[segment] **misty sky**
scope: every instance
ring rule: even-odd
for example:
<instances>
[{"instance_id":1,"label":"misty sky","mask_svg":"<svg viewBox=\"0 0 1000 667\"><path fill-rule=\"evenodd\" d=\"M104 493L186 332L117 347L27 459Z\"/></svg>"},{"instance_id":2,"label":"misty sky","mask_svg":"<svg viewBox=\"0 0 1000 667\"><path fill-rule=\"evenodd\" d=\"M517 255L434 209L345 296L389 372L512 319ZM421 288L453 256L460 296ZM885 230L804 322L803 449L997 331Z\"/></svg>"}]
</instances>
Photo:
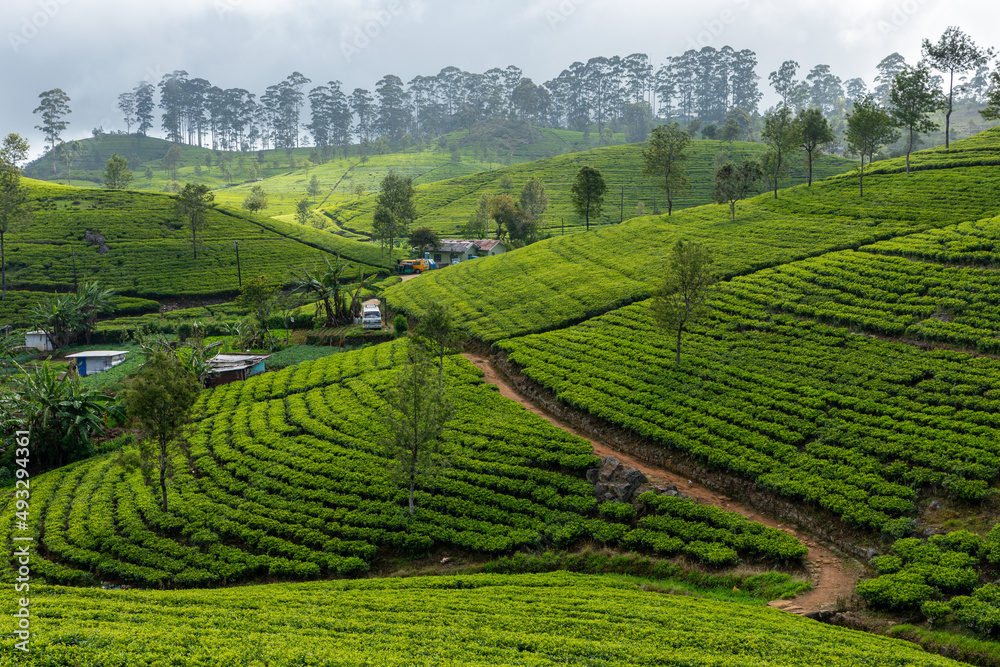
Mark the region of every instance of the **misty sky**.
<instances>
[{"instance_id":1,"label":"misty sky","mask_svg":"<svg viewBox=\"0 0 1000 667\"><path fill-rule=\"evenodd\" d=\"M72 111L65 139L87 137L98 124L106 130L125 129L115 105L118 94L147 79L155 84L164 73L181 69L224 88L241 86L258 95L297 69L316 85L338 78L348 92L357 86L372 89L379 78L391 72L406 82L418 75L430 75L452 65L473 73L514 64L540 85L576 60L643 52L658 66L665 57L703 46L747 48L757 52L765 108L776 101L765 77L786 58L800 62L800 79L817 63L827 63L842 80L861 75L870 86L878 60L896 50L912 63L919 58L921 37L936 39L948 25L958 25L981 45L1000 46L996 31L1000 10L995 3L934 0L839 0L835 2L755 0L707 0L679 2L659 0L197 0L0 0L0 69L3 85L0 97L0 133L17 132L30 138L33 155L42 147L34 110L39 92L58 87L69 93Z\"/></svg>"}]
</instances>

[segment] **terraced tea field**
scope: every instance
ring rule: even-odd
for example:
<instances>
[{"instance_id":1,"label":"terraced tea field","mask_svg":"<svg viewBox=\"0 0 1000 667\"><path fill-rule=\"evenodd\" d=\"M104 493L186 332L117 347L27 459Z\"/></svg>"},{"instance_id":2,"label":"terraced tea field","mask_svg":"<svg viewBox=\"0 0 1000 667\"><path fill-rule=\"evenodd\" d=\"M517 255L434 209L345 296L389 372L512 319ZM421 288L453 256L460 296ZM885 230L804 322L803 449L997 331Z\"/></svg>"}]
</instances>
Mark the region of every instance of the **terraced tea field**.
<instances>
[{"instance_id":1,"label":"terraced tea field","mask_svg":"<svg viewBox=\"0 0 1000 667\"><path fill-rule=\"evenodd\" d=\"M474 215L481 193L501 193L500 179L510 178L514 186L510 193L516 197L528 178L536 178L544 182L550 201L542 222L543 233L555 236L583 230L585 221L573 212L569 198L571 186L581 166L588 165L600 169L609 187L601 220L591 219L591 225L608 225L635 217L637 205L642 201L648 215L657 207L666 213L666 200L656 181L642 174L644 143L605 147L543 159L447 180L437 179L432 183L415 179L417 215L413 226L428 226L451 238ZM760 156L766 148L762 143L734 142L732 149L727 142L698 140L693 142L687 169L692 188L676 197L673 210L711 203L717 154L725 152L738 161L745 156ZM353 201L331 201L324 207L339 226L357 232L370 233L375 205L374 196ZM818 179L849 171L856 165L853 161L823 154L814 162L814 178ZM800 161L795 160L788 185L805 183L807 175Z\"/></svg>"},{"instance_id":2,"label":"terraced tea field","mask_svg":"<svg viewBox=\"0 0 1000 667\"><path fill-rule=\"evenodd\" d=\"M682 554L717 566L746 560L781 563L798 560L807 550L794 537L731 513L675 498L648 497L648 515L638 517L632 505L601 505L599 517L591 485L582 476L598 462L587 441L565 433L501 396L464 357L448 358L449 397L457 410L443 437L450 466L420 481L417 493L418 510L411 519L403 510L408 490L391 480L383 445L384 394L404 353L404 340L303 363L206 392L195 407L183 447L170 452L176 472L168 491L169 509L164 513L157 504L157 487L145 485L140 471L126 469L115 455L99 457L55 470L31 481L31 532L43 548L32 569L51 582L88 586L105 578L145 587L203 586L271 577L305 579L364 571L382 553L421 553L439 544L487 554L540 545L568 546L586 537L661 554ZM0 504L0 544L11 546L19 500L5 496ZM5 559L0 575L13 577L13 562Z\"/></svg>"},{"instance_id":3,"label":"terraced tea field","mask_svg":"<svg viewBox=\"0 0 1000 667\"><path fill-rule=\"evenodd\" d=\"M694 667L780 666L817 667L933 667L947 667L961 663L925 653L913 644L822 624L763 607L640 591L636 583L563 572L537 575L487 575L368 580L243 587L208 591L109 591L89 589L44 588L31 595L39 637L32 642L32 657L40 664L82 667L106 667L177 662L195 666L248 664L407 665L447 662L466 665L552 665L578 663L604 667L682 664ZM13 621L8 614L0 624L0 632L8 633Z\"/></svg>"},{"instance_id":4,"label":"terraced tea field","mask_svg":"<svg viewBox=\"0 0 1000 667\"><path fill-rule=\"evenodd\" d=\"M514 336L563 327L649 296L657 283L668 249L681 237L701 244L713 253L721 276L728 278L835 250L855 248L904 235L995 216L1000 210L995 194L1000 184L1000 170L981 165L983 152L1000 143L1000 132L993 130L968 140L953 143L947 163L906 176L897 171L900 159L878 163L890 172L866 177L865 198L858 198L857 177L840 176L806 187L801 186L780 191L778 200L766 194L739 204L735 223L730 221L728 207L713 205L680 211L671 217L645 218L571 237L543 241L512 253L461 264L394 287L386 293L390 304L418 317L432 300L448 303L476 338L491 342Z\"/></svg>"}]
</instances>

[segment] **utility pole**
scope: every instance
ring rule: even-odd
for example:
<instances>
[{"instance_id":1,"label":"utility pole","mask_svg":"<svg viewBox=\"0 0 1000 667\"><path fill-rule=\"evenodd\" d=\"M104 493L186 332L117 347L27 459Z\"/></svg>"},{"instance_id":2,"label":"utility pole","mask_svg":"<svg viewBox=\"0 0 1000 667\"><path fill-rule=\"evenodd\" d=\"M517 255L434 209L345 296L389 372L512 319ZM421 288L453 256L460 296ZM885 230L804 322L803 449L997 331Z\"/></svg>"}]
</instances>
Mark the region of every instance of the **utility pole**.
<instances>
[{"instance_id":1,"label":"utility pole","mask_svg":"<svg viewBox=\"0 0 1000 667\"><path fill-rule=\"evenodd\" d=\"M239 288L242 289L241 271L240 267L239 248L239 241L234 239L234 243L236 251L236 259L237 263L238 275Z\"/></svg>"}]
</instances>

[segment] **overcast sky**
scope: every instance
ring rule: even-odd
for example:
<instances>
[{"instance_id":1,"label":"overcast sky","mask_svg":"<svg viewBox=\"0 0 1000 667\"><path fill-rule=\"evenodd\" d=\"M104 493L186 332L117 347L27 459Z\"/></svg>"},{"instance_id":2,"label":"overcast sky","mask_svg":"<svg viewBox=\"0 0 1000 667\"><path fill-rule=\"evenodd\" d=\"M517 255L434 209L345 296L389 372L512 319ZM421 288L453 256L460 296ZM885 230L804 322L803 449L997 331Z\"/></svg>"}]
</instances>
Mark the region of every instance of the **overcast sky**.
<instances>
[{"instance_id":1,"label":"overcast sky","mask_svg":"<svg viewBox=\"0 0 1000 667\"><path fill-rule=\"evenodd\" d=\"M706 0L678 2L661 0L155 0L0 0L0 74L3 84L0 100L0 133L18 132L29 138L35 155L42 143L34 110L39 92L59 87L71 97L70 126L63 139L87 137L98 124L106 130L125 129L115 106L118 94L147 79L155 84L165 72L184 70L224 88L241 87L257 94L297 70L317 84L339 79L347 92L357 87L372 89L379 78L391 72L406 82L418 75L430 75L449 65L473 72L514 64L538 84L551 79L574 61L644 51L657 66L665 57L707 45L756 51L765 107L775 101L766 76L788 58L801 63L800 79L816 64L825 63L844 80L860 75L870 86L878 61L896 50L912 63L919 58L921 37L936 39L948 25L958 25L982 45L999 46L1000 7L992 2L929 0L838 0L834 2L775 0Z\"/></svg>"}]
</instances>

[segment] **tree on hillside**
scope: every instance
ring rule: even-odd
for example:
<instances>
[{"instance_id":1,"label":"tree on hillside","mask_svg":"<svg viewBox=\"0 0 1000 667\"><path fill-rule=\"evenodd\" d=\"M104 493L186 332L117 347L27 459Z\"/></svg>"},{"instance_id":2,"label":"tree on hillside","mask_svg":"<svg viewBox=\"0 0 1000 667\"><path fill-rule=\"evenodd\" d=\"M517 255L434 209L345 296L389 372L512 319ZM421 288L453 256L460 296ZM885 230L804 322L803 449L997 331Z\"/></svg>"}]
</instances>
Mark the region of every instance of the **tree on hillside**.
<instances>
[{"instance_id":1,"label":"tree on hillside","mask_svg":"<svg viewBox=\"0 0 1000 667\"><path fill-rule=\"evenodd\" d=\"M199 185L188 183L183 188L179 194L175 204L175 211L180 215L187 218L191 228L194 259L197 259L197 251L196 232L206 224L206 213L214 200L214 193L210 192L207 185Z\"/></svg>"},{"instance_id":2,"label":"tree on hillside","mask_svg":"<svg viewBox=\"0 0 1000 667\"><path fill-rule=\"evenodd\" d=\"M518 219L523 213L517 206L512 196L505 191L492 197L489 203L489 217L494 220L496 227L496 240L503 240L507 237L511 229L518 224Z\"/></svg>"},{"instance_id":3,"label":"tree on hillside","mask_svg":"<svg viewBox=\"0 0 1000 667\"><path fill-rule=\"evenodd\" d=\"M311 218L310 203L307 198L303 198L296 203L296 219L298 223L304 225L309 224L310 218Z\"/></svg>"},{"instance_id":4,"label":"tree on hillside","mask_svg":"<svg viewBox=\"0 0 1000 667\"><path fill-rule=\"evenodd\" d=\"M891 89L892 82L897 74L907 66L905 59L899 53L895 52L882 59L876 67L878 73L874 80L874 84L873 95L878 103L884 106L889 103L889 93ZM856 95L853 99L858 100L861 95Z\"/></svg>"},{"instance_id":5,"label":"tree on hillside","mask_svg":"<svg viewBox=\"0 0 1000 667\"><path fill-rule=\"evenodd\" d=\"M383 257L385 243L388 243L391 255L395 240L406 236L409 224L416 215L415 199L412 178L403 178L391 170L382 180L376 202L376 207L373 218L373 229L375 233L375 237L383 243Z\"/></svg>"},{"instance_id":6,"label":"tree on hillside","mask_svg":"<svg viewBox=\"0 0 1000 667\"><path fill-rule=\"evenodd\" d=\"M549 204L549 198L546 193L545 185L541 180L535 177L530 177L520 191L519 205L536 223L541 224L542 217Z\"/></svg>"},{"instance_id":7,"label":"tree on hillside","mask_svg":"<svg viewBox=\"0 0 1000 667\"><path fill-rule=\"evenodd\" d=\"M993 72L990 76L990 85L986 97L986 107L978 112L987 120L1000 120L1000 72Z\"/></svg>"},{"instance_id":8,"label":"tree on hillside","mask_svg":"<svg viewBox=\"0 0 1000 667\"><path fill-rule=\"evenodd\" d=\"M130 91L119 94L117 108L121 111L123 120L126 124L127 130L127 134L131 134L131 127L136 121L136 97L134 92Z\"/></svg>"},{"instance_id":9,"label":"tree on hillside","mask_svg":"<svg viewBox=\"0 0 1000 667\"><path fill-rule=\"evenodd\" d=\"M321 192L321 188L318 175L313 174L308 185L307 192L309 196L315 199Z\"/></svg>"},{"instance_id":10,"label":"tree on hillside","mask_svg":"<svg viewBox=\"0 0 1000 667\"><path fill-rule=\"evenodd\" d=\"M126 189L133 179L133 173L128 168L128 163L127 159L116 153L107 161L103 175L103 179L105 186L109 189Z\"/></svg>"},{"instance_id":11,"label":"tree on hillside","mask_svg":"<svg viewBox=\"0 0 1000 667\"><path fill-rule=\"evenodd\" d=\"M915 67L906 67L896 75L893 81L889 96L893 119L897 127L905 129L908 134L906 158L907 174L910 175L910 156L912 152L916 135L937 130L940 126L930 119L928 115L943 108L945 104L941 92L935 89L931 82L931 76L927 63L923 60Z\"/></svg>"},{"instance_id":12,"label":"tree on hillside","mask_svg":"<svg viewBox=\"0 0 1000 667\"><path fill-rule=\"evenodd\" d=\"M671 333L676 333L676 364L680 363L682 333L686 326L705 316L708 310L707 301L715 276L712 268L713 260L707 250L692 242L678 240L672 249L665 267L665 275L654 296L651 307L657 324Z\"/></svg>"},{"instance_id":13,"label":"tree on hillside","mask_svg":"<svg viewBox=\"0 0 1000 667\"><path fill-rule=\"evenodd\" d=\"M424 226L416 229L411 232L408 240L410 247L422 251L428 247L435 251L439 249L441 245L440 237L437 232L429 227Z\"/></svg>"},{"instance_id":14,"label":"tree on hillside","mask_svg":"<svg viewBox=\"0 0 1000 667\"><path fill-rule=\"evenodd\" d=\"M186 422L188 413L197 399L201 386L194 374L166 351L160 349L149 358L124 392L124 405L129 415L137 420L146 435L146 439L140 444L137 460L132 459L133 464L140 466L148 485L152 469L158 471L161 499L161 511L166 512L168 508L166 481L172 472L168 448L168 443L177 436ZM150 440L155 440L157 451L152 449Z\"/></svg>"},{"instance_id":15,"label":"tree on hillside","mask_svg":"<svg viewBox=\"0 0 1000 667\"><path fill-rule=\"evenodd\" d=\"M73 164L81 155L84 151L82 144L78 141L60 142L53 152L53 161L57 159L65 165L67 177L67 185L71 185L71 172Z\"/></svg>"},{"instance_id":16,"label":"tree on hillside","mask_svg":"<svg viewBox=\"0 0 1000 667\"><path fill-rule=\"evenodd\" d=\"M762 140L770 147L774 154L773 175L774 199L778 199L778 189L782 166L789 152L796 149L802 142L800 129L790 108L784 106L765 114L764 119L764 128L761 133Z\"/></svg>"},{"instance_id":17,"label":"tree on hillside","mask_svg":"<svg viewBox=\"0 0 1000 667\"><path fill-rule=\"evenodd\" d=\"M869 94L854 102L852 112L847 115L847 130L845 134L848 150L859 155L861 159L860 172L860 196L863 197L864 158L869 156L869 164L880 147L893 142L899 138L899 134L894 128L893 120L889 113L876 102L873 95Z\"/></svg>"},{"instance_id":18,"label":"tree on hillside","mask_svg":"<svg viewBox=\"0 0 1000 667\"><path fill-rule=\"evenodd\" d=\"M450 350L461 345L464 335L452 316L452 311L439 301L434 301L429 305L414 332L414 342L424 347L428 354L438 357L438 383L439 389L443 390L443 359Z\"/></svg>"},{"instance_id":19,"label":"tree on hillside","mask_svg":"<svg viewBox=\"0 0 1000 667\"><path fill-rule=\"evenodd\" d=\"M600 171L590 166L583 166L578 172L570 191L570 201L577 214L585 218L586 230L589 231L589 220L591 216L599 217L601 213L604 197L608 189L605 181Z\"/></svg>"},{"instance_id":20,"label":"tree on hillside","mask_svg":"<svg viewBox=\"0 0 1000 667\"><path fill-rule=\"evenodd\" d=\"M668 205L668 216L671 215L674 197L691 186L685 171L685 164L689 156L691 137L676 122L668 125L660 125L653 129L647 144L647 148L643 150L644 166L643 173L659 179L659 186L665 191Z\"/></svg>"},{"instance_id":21,"label":"tree on hillside","mask_svg":"<svg viewBox=\"0 0 1000 667\"><path fill-rule=\"evenodd\" d=\"M168 172L169 170L171 180L177 180L178 167L182 165L182 152L180 147L175 145L170 147L162 159L163 166Z\"/></svg>"},{"instance_id":22,"label":"tree on hillside","mask_svg":"<svg viewBox=\"0 0 1000 667\"><path fill-rule=\"evenodd\" d=\"M729 204L731 209L731 220L735 223L735 212L736 202L742 199L755 190L763 175L761 165L757 160L750 158L745 158L741 164L737 166L733 161L728 161L717 170L715 176L713 200L719 204Z\"/></svg>"},{"instance_id":23,"label":"tree on hillside","mask_svg":"<svg viewBox=\"0 0 1000 667\"><path fill-rule=\"evenodd\" d=\"M796 120L798 125L801 142L801 148L806 152L808 168L808 185L811 186L813 173L813 156L815 151L831 143L835 138L829 122L823 115L822 111L818 108L800 110Z\"/></svg>"},{"instance_id":24,"label":"tree on hillside","mask_svg":"<svg viewBox=\"0 0 1000 667\"><path fill-rule=\"evenodd\" d=\"M268 204L268 197L261 184L256 184L252 186L250 191L243 201L242 206L246 210L255 213L267 208Z\"/></svg>"},{"instance_id":25,"label":"tree on hillside","mask_svg":"<svg viewBox=\"0 0 1000 667\"><path fill-rule=\"evenodd\" d=\"M434 382L432 363L421 346L412 343L407 346L407 361L398 371L395 384L389 391L386 399L385 426L388 434L383 442L388 456L393 461L392 474L409 488L409 512L411 516L416 512L415 493L419 480L443 464L443 443L441 439L445 423L450 419L454 412L441 385Z\"/></svg>"},{"instance_id":26,"label":"tree on hillside","mask_svg":"<svg viewBox=\"0 0 1000 667\"><path fill-rule=\"evenodd\" d=\"M44 134L51 150L54 150L60 138L61 133L66 129L68 122L62 119L71 112L69 106L70 98L62 89L58 88L42 92L39 96L41 102L32 112L41 116L41 124L35 127Z\"/></svg>"},{"instance_id":27,"label":"tree on hillside","mask_svg":"<svg viewBox=\"0 0 1000 667\"><path fill-rule=\"evenodd\" d=\"M133 91L135 102L135 121L137 124L137 134L147 136L148 130L152 128L153 124L153 113L155 106L153 95L155 89L149 82L140 82Z\"/></svg>"},{"instance_id":28,"label":"tree on hillside","mask_svg":"<svg viewBox=\"0 0 1000 667\"><path fill-rule=\"evenodd\" d=\"M953 109L954 85L954 76L986 64L994 53L992 48L980 49L969 36L955 26L949 26L935 45L925 38L922 42L922 53L934 68L949 75L949 84L945 117L946 121L945 136L947 149L950 144L950 119Z\"/></svg>"},{"instance_id":29,"label":"tree on hillside","mask_svg":"<svg viewBox=\"0 0 1000 667\"><path fill-rule=\"evenodd\" d=\"M28 142L16 133L9 133L0 146L0 299L6 299L5 235L17 224L27 217L27 206L28 196L27 189L21 186L21 165L27 157L29 146Z\"/></svg>"},{"instance_id":30,"label":"tree on hillside","mask_svg":"<svg viewBox=\"0 0 1000 667\"><path fill-rule=\"evenodd\" d=\"M734 141L739 138L741 131L739 122L734 117L730 117L726 119L720 135L721 140L728 142L731 148Z\"/></svg>"}]
</instances>

